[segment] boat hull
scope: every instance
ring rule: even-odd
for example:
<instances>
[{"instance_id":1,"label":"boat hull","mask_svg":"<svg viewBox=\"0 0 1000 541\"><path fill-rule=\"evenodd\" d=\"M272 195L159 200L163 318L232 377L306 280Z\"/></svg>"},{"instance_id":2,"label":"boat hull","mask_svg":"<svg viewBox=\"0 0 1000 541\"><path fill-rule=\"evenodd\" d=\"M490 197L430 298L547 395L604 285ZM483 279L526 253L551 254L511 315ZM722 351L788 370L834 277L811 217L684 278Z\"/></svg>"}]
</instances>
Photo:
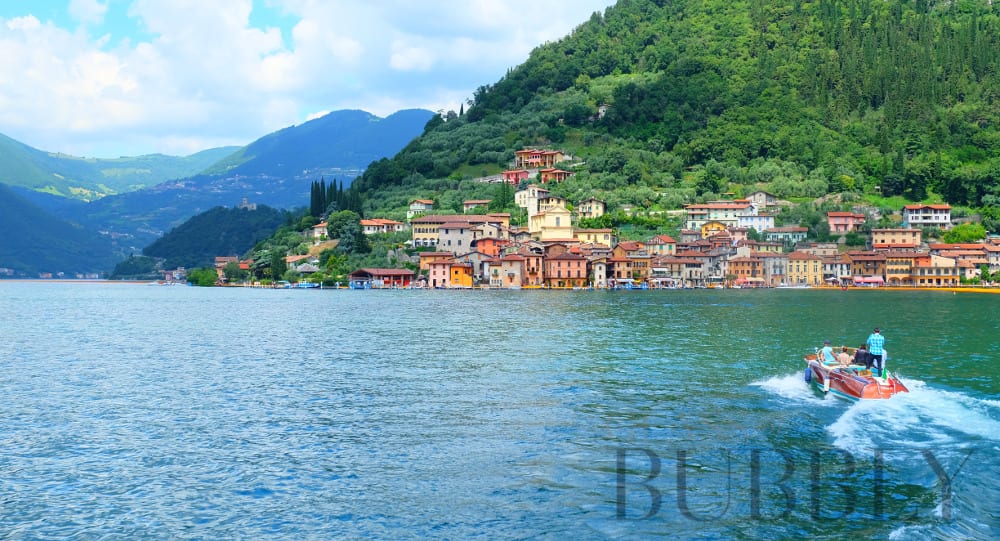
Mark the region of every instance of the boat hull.
<instances>
[{"instance_id":1,"label":"boat hull","mask_svg":"<svg viewBox=\"0 0 1000 541\"><path fill-rule=\"evenodd\" d=\"M842 367L838 366L828 366L818 361L816 355L807 355L805 359L807 366L806 379L821 391L852 401L864 400L887 399L899 393L908 391L905 385L894 375L890 374L886 377L874 377L861 366Z\"/></svg>"}]
</instances>

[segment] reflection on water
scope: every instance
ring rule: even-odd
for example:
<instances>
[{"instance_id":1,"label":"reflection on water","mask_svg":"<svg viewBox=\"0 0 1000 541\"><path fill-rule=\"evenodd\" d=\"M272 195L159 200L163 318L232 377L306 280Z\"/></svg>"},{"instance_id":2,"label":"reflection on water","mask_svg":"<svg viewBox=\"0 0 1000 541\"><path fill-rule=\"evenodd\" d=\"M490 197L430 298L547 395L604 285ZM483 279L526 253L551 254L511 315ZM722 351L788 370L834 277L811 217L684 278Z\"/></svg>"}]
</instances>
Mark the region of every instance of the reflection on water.
<instances>
[{"instance_id":1,"label":"reflection on water","mask_svg":"<svg viewBox=\"0 0 1000 541\"><path fill-rule=\"evenodd\" d=\"M997 533L1000 415L997 401L997 349L991 296L857 291L477 292L417 291L378 292L164 288L130 285L0 283L0 391L6 399L0 403L0 530L16 538L107 537L300 538L641 537L780 539L839 536L988 539ZM853 404L820 396L803 382L801 355L825 340L860 344L875 325L883 327L897 369L913 391L885 402ZM963 337L935 322L965 320Z\"/></svg>"}]
</instances>

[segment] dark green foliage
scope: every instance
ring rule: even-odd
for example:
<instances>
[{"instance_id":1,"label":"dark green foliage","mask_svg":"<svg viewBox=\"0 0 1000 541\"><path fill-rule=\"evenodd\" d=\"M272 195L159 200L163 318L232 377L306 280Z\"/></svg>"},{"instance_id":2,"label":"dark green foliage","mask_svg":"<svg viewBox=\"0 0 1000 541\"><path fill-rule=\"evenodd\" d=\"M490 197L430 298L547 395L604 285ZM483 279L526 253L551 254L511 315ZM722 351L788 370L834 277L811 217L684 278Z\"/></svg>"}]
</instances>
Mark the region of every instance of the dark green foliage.
<instances>
[{"instance_id":1,"label":"dark green foliage","mask_svg":"<svg viewBox=\"0 0 1000 541\"><path fill-rule=\"evenodd\" d=\"M118 280L141 279L154 279L160 277L158 271L160 267L157 259L143 256L130 255L128 258L118 263L109 277L109 279Z\"/></svg>"},{"instance_id":2,"label":"dark green foliage","mask_svg":"<svg viewBox=\"0 0 1000 541\"><path fill-rule=\"evenodd\" d=\"M513 210L515 206L514 190L512 185L506 182L502 182L495 189L496 195L490 200L489 209L492 212L508 212Z\"/></svg>"},{"instance_id":3,"label":"dark green foliage","mask_svg":"<svg viewBox=\"0 0 1000 541\"><path fill-rule=\"evenodd\" d=\"M187 277L188 282L194 285L204 287L210 287L215 285L218 281L218 273L214 268L208 267L194 269L188 272Z\"/></svg>"},{"instance_id":4,"label":"dark green foliage","mask_svg":"<svg viewBox=\"0 0 1000 541\"><path fill-rule=\"evenodd\" d=\"M505 169L519 147L559 147L586 163L560 195L577 199L597 194L612 206L628 203L643 208L673 208L728 191L747 193L762 188L783 197L814 198L835 190L922 200L937 196L954 205L985 206L1000 196L1000 54L1000 10L984 1L921 2L850 0L776 3L757 0L706 0L695 2L628 0L597 13L566 38L537 47L526 62L493 84L479 86L465 115L429 121L424 133L393 158L377 162L354 184L369 196L368 210L385 213L406 196L457 199L446 194L461 187L441 181L479 164ZM602 120L595 119L600 106L608 106Z\"/></svg>"},{"instance_id":5,"label":"dark green foliage","mask_svg":"<svg viewBox=\"0 0 1000 541\"><path fill-rule=\"evenodd\" d=\"M337 247L337 253L349 254L354 253L361 254L368 253L371 249L360 223L360 217L355 211L345 210L331 214L327 222L328 238L340 240Z\"/></svg>"},{"instance_id":6,"label":"dark green foliage","mask_svg":"<svg viewBox=\"0 0 1000 541\"><path fill-rule=\"evenodd\" d=\"M186 267L190 268L213 263L216 256L238 256L246 252L259 241L268 237L290 217L288 213L260 205L257 210L217 207L192 218L169 232L144 249L142 254L164 259L164 268Z\"/></svg>"},{"instance_id":7,"label":"dark green foliage","mask_svg":"<svg viewBox=\"0 0 1000 541\"><path fill-rule=\"evenodd\" d=\"M967 223L961 224L947 231L943 235L943 240L947 243L970 243L982 240L986 235L986 229L980 224Z\"/></svg>"},{"instance_id":8,"label":"dark green foliage","mask_svg":"<svg viewBox=\"0 0 1000 541\"><path fill-rule=\"evenodd\" d=\"M63 221L31 203L7 186L0 184L0 263L0 267L12 269L20 275L35 277L40 273L50 273L56 276L60 273L65 273L65 277L72 278L78 273L108 273L121 257L116 255L111 241L95 233L90 232L75 224Z\"/></svg>"},{"instance_id":9,"label":"dark green foliage","mask_svg":"<svg viewBox=\"0 0 1000 541\"><path fill-rule=\"evenodd\" d=\"M332 181L328 186L324 178L319 181L312 183L310 197L310 215L319 218L343 208L351 208L351 206L356 204L350 194L344 192L342 182Z\"/></svg>"},{"instance_id":10,"label":"dark green foliage","mask_svg":"<svg viewBox=\"0 0 1000 541\"><path fill-rule=\"evenodd\" d=\"M269 270L270 279L277 281L282 279L288 269L284 254L276 250L270 253Z\"/></svg>"}]
</instances>

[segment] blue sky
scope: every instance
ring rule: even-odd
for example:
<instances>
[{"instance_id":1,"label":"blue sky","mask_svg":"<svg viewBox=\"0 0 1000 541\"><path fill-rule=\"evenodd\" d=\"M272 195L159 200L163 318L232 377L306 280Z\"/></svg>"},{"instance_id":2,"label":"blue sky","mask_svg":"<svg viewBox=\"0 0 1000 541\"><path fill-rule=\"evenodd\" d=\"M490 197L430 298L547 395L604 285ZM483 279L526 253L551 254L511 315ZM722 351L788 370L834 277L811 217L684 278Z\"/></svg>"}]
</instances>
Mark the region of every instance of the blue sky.
<instances>
[{"instance_id":1,"label":"blue sky","mask_svg":"<svg viewBox=\"0 0 1000 541\"><path fill-rule=\"evenodd\" d=\"M92 157L112 157L159 152L179 156L222 145L244 145L266 134L337 109L362 109L383 117L405 108L457 109L479 85L494 83L509 69L523 62L535 46L562 38L596 11L603 11L614 0L445 0L425 2L393 0L0 0L0 115L0 133L42 150Z\"/></svg>"}]
</instances>

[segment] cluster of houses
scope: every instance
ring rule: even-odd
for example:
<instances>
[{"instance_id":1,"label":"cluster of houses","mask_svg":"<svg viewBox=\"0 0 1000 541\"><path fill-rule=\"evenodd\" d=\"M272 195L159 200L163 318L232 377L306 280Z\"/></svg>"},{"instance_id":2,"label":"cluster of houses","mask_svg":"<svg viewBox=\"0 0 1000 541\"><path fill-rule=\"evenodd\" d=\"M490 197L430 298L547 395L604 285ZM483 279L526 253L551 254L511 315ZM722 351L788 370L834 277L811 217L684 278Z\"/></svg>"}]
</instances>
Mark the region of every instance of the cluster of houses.
<instances>
[{"instance_id":1,"label":"cluster of houses","mask_svg":"<svg viewBox=\"0 0 1000 541\"><path fill-rule=\"evenodd\" d=\"M681 212L685 220L678 240L663 234L641 241L617 239L613 230L578 228L579 219L601 217L606 211L606 203L594 197L574 204L551 193L544 185L566 179L570 174L553 166L571 158L558 150L524 149L515 153L513 168L502 173L500 181L519 185L530 177L540 181L515 192L515 203L527 211L527 225L512 227L509 213L480 213L488 207L490 200L468 200L463 203L464 214L434 214L434 200L414 199L408 208L407 223L377 218L360 220L364 234L410 231L412 247L419 249L419 270L362 268L349 276L352 287L507 288L658 288L832 286L955 286L964 278L976 278L984 267L992 273L1000 271L1000 241L963 244L926 244L922 238L923 228L949 229L953 224L949 205L905 205L900 228L870 229L866 250L842 250L839 242L806 242L807 227L774 225L781 204L774 195L760 190L743 199L728 199L688 205ZM826 213L830 232L840 236L860 232L870 215L858 210ZM287 265L303 274L317 271L315 256L288 256ZM326 223L320 223L310 233L315 243L326 239ZM216 265L221 270L231 258L219 258Z\"/></svg>"},{"instance_id":2,"label":"cluster of houses","mask_svg":"<svg viewBox=\"0 0 1000 541\"><path fill-rule=\"evenodd\" d=\"M760 191L745 199L723 200L685 206L686 222L678 240L663 234L641 241L619 241L611 229L586 229L575 227L580 218L601 216L606 210L603 201L590 199L571 206L566 199L552 195L542 186L532 184L514 194L516 203L527 210L527 227L511 227L509 214L417 215L410 220L411 243L419 249L420 273L398 269L360 269L350 279L363 287L506 288L662 288L886 285L905 286L955 286L964 278L976 277L984 265L992 272L1000 271L1000 243L950 244L925 244L922 239L922 227L951 228L949 205L909 205L903 209L903 227L871 230L868 249L842 251L837 243L806 242L807 228L774 226L775 197ZM841 235L858 231L868 218L862 212L828 212L827 219L831 232ZM763 240L751 240L749 230L760 232ZM430 201L416 200L414 205L427 205Z\"/></svg>"}]
</instances>

